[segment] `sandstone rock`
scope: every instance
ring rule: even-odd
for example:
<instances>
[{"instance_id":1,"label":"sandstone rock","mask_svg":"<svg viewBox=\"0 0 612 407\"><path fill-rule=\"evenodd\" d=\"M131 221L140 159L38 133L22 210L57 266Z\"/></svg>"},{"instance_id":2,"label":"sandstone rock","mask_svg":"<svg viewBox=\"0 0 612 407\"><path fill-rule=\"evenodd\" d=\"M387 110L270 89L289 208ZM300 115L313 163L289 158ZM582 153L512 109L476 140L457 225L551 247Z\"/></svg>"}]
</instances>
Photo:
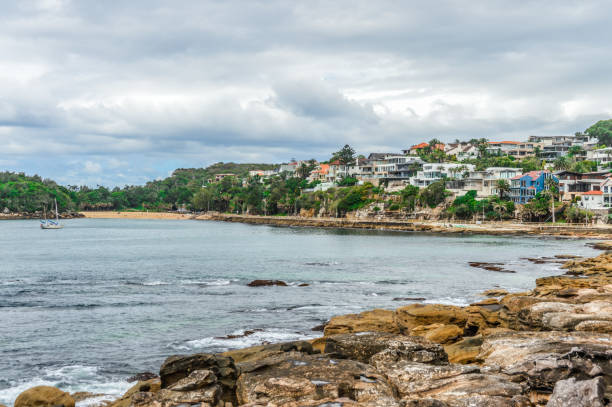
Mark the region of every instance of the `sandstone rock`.
<instances>
[{"instance_id":1,"label":"sandstone rock","mask_svg":"<svg viewBox=\"0 0 612 407\"><path fill-rule=\"evenodd\" d=\"M410 334L414 336L420 336L433 342L443 344L454 341L463 335L463 330L456 325L432 324L433 325L420 326L416 327L411 330Z\"/></svg>"},{"instance_id":2,"label":"sandstone rock","mask_svg":"<svg viewBox=\"0 0 612 407\"><path fill-rule=\"evenodd\" d=\"M604 407L604 380L600 377L589 380L577 381L573 378L559 381L555 384L554 390L546 407L564 407L568 406L577 407Z\"/></svg>"},{"instance_id":3,"label":"sandstone rock","mask_svg":"<svg viewBox=\"0 0 612 407\"><path fill-rule=\"evenodd\" d=\"M320 351L314 349L312 344L308 341L295 341L291 342L265 345L260 345L247 348L233 350L222 353L221 355L227 357L231 357L235 363L240 363L262 359L275 354L291 351L303 352L307 354L319 353Z\"/></svg>"},{"instance_id":4,"label":"sandstone rock","mask_svg":"<svg viewBox=\"0 0 612 407\"><path fill-rule=\"evenodd\" d=\"M503 289L490 289L483 292L482 295L489 297L497 297L504 296L508 294L508 291Z\"/></svg>"},{"instance_id":5,"label":"sandstone rock","mask_svg":"<svg viewBox=\"0 0 612 407\"><path fill-rule=\"evenodd\" d=\"M272 356L252 364L241 364L241 373L237 382L237 400L240 405L251 403L255 405L270 406L277 405L288 406L323 405L328 400L346 398L355 402L359 406L399 406L393 395L393 390L382 375L378 374L371 366L353 360L330 359L322 355L308 355L298 352L289 352L284 354Z\"/></svg>"},{"instance_id":6,"label":"sandstone rock","mask_svg":"<svg viewBox=\"0 0 612 407\"><path fill-rule=\"evenodd\" d=\"M36 386L21 393L14 402L14 407L56 407L60 406L67 407L75 407L75 401L68 393L64 392L57 388L49 386Z\"/></svg>"},{"instance_id":7,"label":"sandstone rock","mask_svg":"<svg viewBox=\"0 0 612 407\"><path fill-rule=\"evenodd\" d=\"M376 333L367 333L345 334L330 336L326 338L325 353L333 358L350 359L369 364L375 356L379 362L384 359L417 361L428 363L447 363L447 357L441 346L428 341L420 337L399 335L375 332Z\"/></svg>"},{"instance_id":8,"label":"sandstone rock","mask_svg":"<svg viewBox=\"0 0 612 407\"><path fill-rule=\"evenodd\" d=\"M216 383L217 379L215 375L212 371L203 369L204 370L196 370L192 372L188 377L181 379L168 387L169 390L178 391L190 391L199 389L208 386L208 385Z\"/></svg>"},{"instance_id":9,"label":"sandstone rock","mask_svg":"<svg viewBox=\"0 0 612 407\"><path fill-rule=\"evenodd\" d=\"M130 377L125 381L130 382L137 382L150 380L159 377L157 374L150 372L142 372Z\"/></svg>"},{"instance_id":10,"label":"sandstone rock","mask_svg":"<svg viewBox=\"0 0 612 407\"><path fill-rule=\"evenodd\" d=\"M425 325L430 325L436 323L448 325L456 325L460 327L464 326L468 318L468 313L460 307L448 305L432 304L412 304L396 309L395 316L397 325L401 333L409 334L410 330L418 326Z\"/></svg>"},{"instance_id":11,"label":"sandstone rock","mask_svg":"<svg viewBox=\"0 0 612 407\"><path fill-rule=\"evenodd\" d=\"M603 334L596 334L580 332L512 332L493 335L484 338L481 354L477 357L486 366L495 366L501 368L501 372L511 377L517 381L524 382L531 390L550 393L558 380L565 380L572 377L580 380L587 379L603 374L607 377L612 377L612 336Z\"/></svg>"},{"instance_id":12,"label":"sandstone rock","mask_svg":"<svg viewBox=\"0 0 612 407\"><path fill-rule=\"evenodd\" d=\"M132 397L137 393L144 392L157 393L161 388L161 382L159 378L156 378L145 381L141 381L136 384L129 389L121 398L111 403L109 407L129 407L132 403Z\"/></svg>"},{"instance_id":13,"label":"sandstone rock","mask_svg":"<svg viewBox=\"0 0 612 407\"><path fill-rule=\"evenodd\" d=\"M192 396L196 398L204 398L213 393L219 400L235 402L235 387L237 375L237 371L233 359L229 357L218 355L205 354L201 353L188 356L172 356L166 359L160 369L161 387L170 391L159 397L167 396L173 400L183 399L187 399ZM189 377L194 371L207 370L213 373L217 380L215 384L206 388L206 395L190 395L180 396L173 393L171 387L177 383L185 383L180 380Z\"/></svg>"},{"instance_id":14,"label":"sandstone rock","mask_svg":"<svg viewBox=\"0 0 612 407\"><path fill-rule=\"evenodd\" d=\"M280 280L254 280L246 284L250 287L271 286L285 286L289 285L285 282Z\"/></svg>"},{"instance_id":15,"label":"sandstone rock","mask_svg":"<svg viewBox=\"0 0 612 407\"><path fill-rule=\"evenodd\" d=\"M452 365L431 365L406 361L400 361L396 363L385 366L384 374L397 391L402 400L403 405L419 406L424 405L439 406L506 406L529 405L528 400L523 394L523 389L519 384L513 383L498 375L492 374L483 374L476 366ZM420 399L435 400L439 403L429 401L425 404L420 404Z\"/></svg>"},{"instance_id":16,"label":"sandstone rock","mask_svg":"<svg viewBox=\"0 0 612 407\"><path fill-rule=\"evenodd\" d=\"M395 312L390 310L379 309L375 309L370 311L366 311L358 314L351 314L332 317L329 322L325 327L324 334L326 336L338 334L360 332L380 332L399 333L399 329L395 321Z\"/></svg>"},{"instance_id":17,"label":"sandstone rock","mask_svg":"<svg viewBox=\"0 0 612 407\"><path fill-rule=\"evenodd\" d=\"M467 337L455 343L449 345L445 345L444 349L448 355L449 361L453 363L471 363L475 362L477 357L480 353L483 340L482 335L471 337Z\"/></svg>"}]
</instances>

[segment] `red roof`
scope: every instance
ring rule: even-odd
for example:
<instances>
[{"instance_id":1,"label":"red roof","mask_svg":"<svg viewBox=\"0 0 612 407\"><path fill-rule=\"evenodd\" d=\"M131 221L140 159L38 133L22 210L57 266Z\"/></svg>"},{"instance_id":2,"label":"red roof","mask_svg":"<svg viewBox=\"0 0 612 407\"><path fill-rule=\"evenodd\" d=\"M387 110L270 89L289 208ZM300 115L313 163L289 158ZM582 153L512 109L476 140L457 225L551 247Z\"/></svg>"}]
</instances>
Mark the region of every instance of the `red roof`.
<instances>
[{"instance_id":1,"label":"red roof","mask_svg":"<svg viewBox=\"0 0 612 407\"><path fill-rule=\"evenodd\" d=\"M412 149L422 149L428 147L429 145L430 144L424 142L416 145L414 145L410 148Z\"/></svg>"},{"instance_id":2,"label":"red roof","mask_svg":"<svg viewBox=\"0 0 612 407\"><path fill-rule=\"evenodd\" d=\"M583 193L583 195L603 195L603 192L601 191L590 191Z\"/></svg>"},{"instance_id":3,"label":"red roof","mask_svg":"<svg viewBox=\"0 0 612 407\"><path fill-rule=\"evenodd\" d=\"M525 176L530 176L532 180L536 180L543 172L547 172L545 171L540 170L538 171L531 171L527 173L518 175L512 178L513 179L519 179Z\"/></svg>"}]
</instances>

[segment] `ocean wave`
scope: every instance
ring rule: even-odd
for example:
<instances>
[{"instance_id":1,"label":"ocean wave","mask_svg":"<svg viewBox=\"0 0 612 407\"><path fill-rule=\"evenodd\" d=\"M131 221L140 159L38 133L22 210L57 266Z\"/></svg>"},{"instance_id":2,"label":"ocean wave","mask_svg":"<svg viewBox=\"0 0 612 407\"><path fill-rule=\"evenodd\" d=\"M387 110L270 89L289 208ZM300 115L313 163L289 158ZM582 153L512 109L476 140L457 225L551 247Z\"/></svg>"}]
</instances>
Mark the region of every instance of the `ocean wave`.
<instances>
[{"instance_id":1,"label":"ocean wave","mask_svg":"<svg viewBox=\"0 0 612 407\"><path fill-rule=\"evenodd\" d=\"M435 298L428 300L422 301L422 303L435 304L451 305L460 306L469 306L470 302L466 298L462 297L438 297L440 298Z\"/></svg>"},{"instance_id":2,"label":"ocean wave","mask_svg":"<svg viewBox=\"0 0 612 407\"><path fill-rule=\"evenodd\" d=\"M0 390L0 403L8 405L12 405L19 394L28 389L37 386L43 385L57 387L69 393L80 392L86 392L104 395L77 403L77 407L82 407L94 405L94 401L101 402L107 400L112 400L124 394L131 385L126 381L111 377L106 376L100 373L99 368L95 366L75 365L64 366L44 369L39 376L26 380L17 382L12 380L9 385L10 387Z\"/></svg>"},{"instance_id":3,"label":"ocean wave","mask_svg":"<svg viewBox=\"0 0 612 407\"><path fill-rule=\"evenodd\" d=\"M275 343L300 340L311 339L315 336L302 333L276 330L263 330L254 332L246 336L240 336L244 333L241 331L232 332L229 336L239 336L234 338L226 338L215 336L207 337L200 339L192 340L177 344L171 344L170 347L182 351L203 350L219 352L235 349L249 347L269 343Z\"/></svg>"}]
</instances>

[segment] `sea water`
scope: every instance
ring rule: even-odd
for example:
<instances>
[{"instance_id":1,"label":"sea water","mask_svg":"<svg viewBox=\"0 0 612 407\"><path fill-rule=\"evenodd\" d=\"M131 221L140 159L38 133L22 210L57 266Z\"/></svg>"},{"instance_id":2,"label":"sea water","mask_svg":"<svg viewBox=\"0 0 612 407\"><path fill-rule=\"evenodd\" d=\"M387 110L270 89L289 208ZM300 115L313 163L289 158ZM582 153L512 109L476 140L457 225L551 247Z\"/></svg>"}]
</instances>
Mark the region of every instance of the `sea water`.
<instances>
[{"instance_id":1,"label":"sea water","mask_svg":"<svg viewBox=\"0 0 612 407\"><path fill-rule=\"evenodd\" d=\"M480 292L497 286L514 292L533 288L537 277L560 273L558 264L534 264L524 258L565 254L592 256L597 252L586 246L587 241L538 237L462 236L399 232L277 227L198 221L102 219L68 219L63 230L40 230L37 221L0 221L0 403L11 405L22 390L41 384L57 386L69 392L82 391L118 396L130 386L125 379L142 371L156 371L168 355L220 351L271 342L290 341L322 335L311 329L338 314L354 313L373 308L394 308L411 303L397 298L426 298L421 302L466 305L481 298ZM469 267L471 261L504 263L504 267L517 273L502 273ZM287 287L247 287L253 279L276 279L286 281ZM240 336L245 330L255 331L250 335Z\"/></svg>"}]
</instances>

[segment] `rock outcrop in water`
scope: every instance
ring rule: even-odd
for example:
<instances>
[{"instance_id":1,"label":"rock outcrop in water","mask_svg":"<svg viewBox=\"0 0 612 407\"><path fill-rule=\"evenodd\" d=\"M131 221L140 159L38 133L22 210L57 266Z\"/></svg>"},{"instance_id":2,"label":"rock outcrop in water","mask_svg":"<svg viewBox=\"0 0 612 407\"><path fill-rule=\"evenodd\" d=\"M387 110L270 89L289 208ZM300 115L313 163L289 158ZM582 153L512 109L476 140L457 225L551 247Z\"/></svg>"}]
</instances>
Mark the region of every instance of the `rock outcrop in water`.
<instances>
[{"instance_id":1,"label":"rock outcrop in water","mask_svg":"<svg viewBox=\"0 0 612 407\"><path fill-rule=\"evenodd\" d=\"M466 307L431 304L412 304L393 310L375 310L334 317L326 324L323 338L240 349L218 354L201 354L169 357L160 368L160 378L139 383L111 406L116 407L166 407L186 405L225 407L245 406L252 407L275 406L393 407L544 406L609 406L612 398L612 252L590 259L572 259L565 263L566 275L538 279L534 291L506 295L503 291L487 292L490 297Z\"/></svg>"}]
</instances>

